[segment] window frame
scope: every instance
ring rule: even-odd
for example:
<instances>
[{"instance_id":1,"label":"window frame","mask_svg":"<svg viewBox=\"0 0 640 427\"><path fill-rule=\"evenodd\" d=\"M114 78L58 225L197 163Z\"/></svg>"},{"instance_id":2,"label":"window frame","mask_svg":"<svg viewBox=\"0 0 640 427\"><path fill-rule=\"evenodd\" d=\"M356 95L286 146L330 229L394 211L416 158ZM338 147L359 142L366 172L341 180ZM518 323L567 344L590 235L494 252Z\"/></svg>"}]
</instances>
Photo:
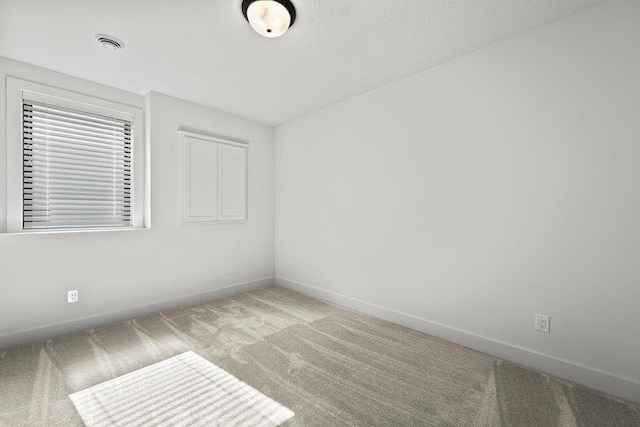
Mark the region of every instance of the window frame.
<instances>
[{"instance_id":1,"label":"window frame","mask_svg":"<svg viewBox=\"0 0 640 427\"><path fill-rule=\"evenodd\" d=\"M6 81L6 227L5 233L56 233L86 231L116 231L142 229L147 227L146 202L146 145L143 110L137 107L17 78L7 76ZM23 229L23 102L25 98L29 100L49 103L90 113L112 117L131 121L133 130L132 149L132 225L128 227L83 227L28 229Z\"/></svg>"}]
</instances>

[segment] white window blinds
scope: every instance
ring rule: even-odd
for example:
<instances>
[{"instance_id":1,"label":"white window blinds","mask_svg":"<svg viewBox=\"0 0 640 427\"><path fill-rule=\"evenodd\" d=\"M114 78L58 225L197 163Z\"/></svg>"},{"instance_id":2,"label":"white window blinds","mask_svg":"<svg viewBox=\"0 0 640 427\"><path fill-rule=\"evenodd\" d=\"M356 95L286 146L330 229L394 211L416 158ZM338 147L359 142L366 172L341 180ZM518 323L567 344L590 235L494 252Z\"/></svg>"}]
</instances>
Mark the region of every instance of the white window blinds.
<instances>
[{"instance_id":1,"label":"white window blinds","mask_svg":"<svg viewBox=\"0 0 640 427\"><path fill-rule=\"evenodd\" d=\"M114 227L132 227L132 122L44 103L23 99L23 229L32 229Z\"/></svg>"}]
</instances>

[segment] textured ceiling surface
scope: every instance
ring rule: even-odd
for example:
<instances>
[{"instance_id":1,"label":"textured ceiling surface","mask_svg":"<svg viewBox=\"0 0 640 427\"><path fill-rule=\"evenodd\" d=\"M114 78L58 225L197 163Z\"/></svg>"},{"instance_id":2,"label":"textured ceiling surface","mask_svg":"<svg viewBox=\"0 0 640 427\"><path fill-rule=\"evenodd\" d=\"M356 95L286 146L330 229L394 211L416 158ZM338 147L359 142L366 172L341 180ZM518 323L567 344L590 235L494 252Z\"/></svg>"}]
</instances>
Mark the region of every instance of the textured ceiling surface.
<instances>
[{"instance_id":1,"label":"textured ceiling surface","mask_svg":"<svg viewBox=\"0 0 640 427\"><path fill-rule=\"evenodd\" d=\"M545 24L603 1L599 0L293 0L298 13L295 25L279 39L266 39L254 33L242 16L239 0L0 0L0 55L27 62L140 94L153 90L211 106L269 124L279 124L456 57L492 42ZM125 41L125 50L112 52L99 46L94 39L95 33L107 33Z\"/></svg>"}]
</instances>

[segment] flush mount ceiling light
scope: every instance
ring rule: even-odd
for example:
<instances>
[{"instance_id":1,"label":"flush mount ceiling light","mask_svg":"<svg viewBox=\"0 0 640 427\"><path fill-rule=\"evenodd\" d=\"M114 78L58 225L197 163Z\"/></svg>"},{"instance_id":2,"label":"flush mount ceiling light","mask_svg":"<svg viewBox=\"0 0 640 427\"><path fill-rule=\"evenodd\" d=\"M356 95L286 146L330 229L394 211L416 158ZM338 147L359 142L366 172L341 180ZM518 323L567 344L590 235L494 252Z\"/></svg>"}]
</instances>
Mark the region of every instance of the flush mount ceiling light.
<instances>
[{"instance_id":1,"label":"flush mount ceiling light","mask_svg":"<svg viewBox=\"0 0 640 427\"><path fill-rule=\"evenodd\" d=\"M120 50L124 47L124 43L116 38L105 34L96 34L96 42L106 49L114 51Z\"/></svg>"},{"instance_id":2,"label":"flush mount ceiling light","mask_svg":"<svg viewBox=\"0 0 640 427\"><path fill-rule=\"evenodd\" d=\"M243 14L254 30L259 34L265 37L274 38L283 35L294 23L296 16L295 6L289 0L242 0L242 10Z\"/></svg>"}]
</instances>

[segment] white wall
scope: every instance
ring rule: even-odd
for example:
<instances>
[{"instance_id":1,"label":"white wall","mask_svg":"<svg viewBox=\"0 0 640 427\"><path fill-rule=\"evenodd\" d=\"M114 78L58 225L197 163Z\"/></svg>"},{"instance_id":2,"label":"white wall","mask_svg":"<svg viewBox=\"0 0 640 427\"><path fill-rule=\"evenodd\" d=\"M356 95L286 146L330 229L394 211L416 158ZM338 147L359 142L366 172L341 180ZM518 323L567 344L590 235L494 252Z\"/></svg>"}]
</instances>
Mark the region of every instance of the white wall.
<instances>
[{"instance_id":1,"label":"white wall","mask_svg":"<svg viewBox=\"0 0 640 427\"><path fill-rule=\"evenodd\" d=\"M613 1L552 24L489 47L281 126L276 133L276 274L284 284L382 315L419 326L474 346L640 401L640 8L640 1ZM534 313L551 314L551 335L534 332Z\"/></svg>"},{"instance_id":2,"label":"white wall","mask_svg":"<svg viewBox=\"0 0 640 427\"><path fill-rule=\"evenodd\" d=\"M205 293L203 297L214 295L216 290L232 285L272 278L274 274L274 128L152 92L147 99L147 122L150 126L151 168L151 230L40 234L0 234L0 347L41 336L23 331L46 326L42 335L66 332L104 321L133 316L143 311L139 307L162 301L183 301L186 295ZM247 224L181 225L179 209L178 140L177 128L181 126L249 142L249 220ZM5 100L5 76L9 75L137 106L145 106L144 97L95 84L8 59L0 58L0 99ZM5 101L0 104L0 165L4 165ZM80 303L66 304L66 291L70 289L79 289ZM4 212L4 184L0 181L0 206Z\"/></svg>"}]
</instances>

